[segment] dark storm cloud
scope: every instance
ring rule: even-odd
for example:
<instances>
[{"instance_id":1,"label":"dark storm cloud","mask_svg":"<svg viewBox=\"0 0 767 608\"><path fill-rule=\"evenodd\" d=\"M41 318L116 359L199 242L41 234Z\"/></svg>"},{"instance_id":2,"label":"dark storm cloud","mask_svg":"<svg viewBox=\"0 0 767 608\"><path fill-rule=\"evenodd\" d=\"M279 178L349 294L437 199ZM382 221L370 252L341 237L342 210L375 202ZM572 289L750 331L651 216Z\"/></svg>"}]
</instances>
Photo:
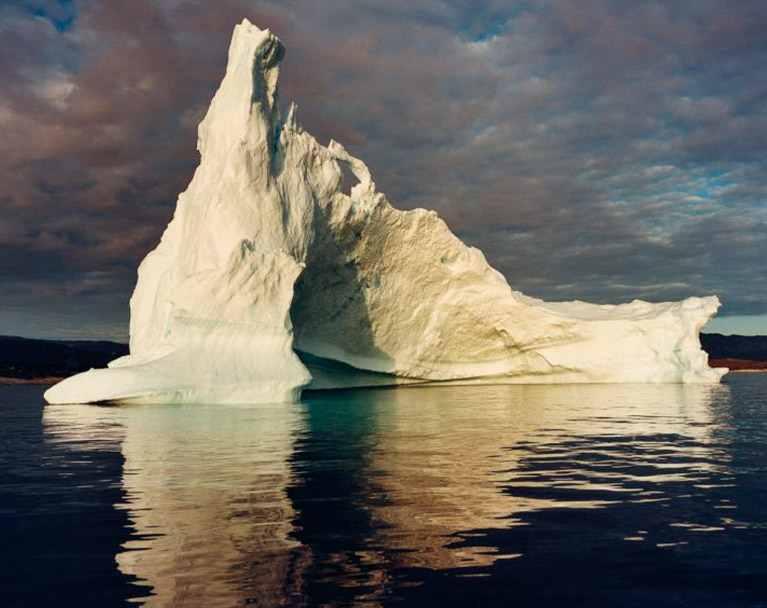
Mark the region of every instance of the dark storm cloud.
<instances>
[{"instance_id":1,"label":"dark storm cloud","mask_svg":"<svg viewBox=\"0 0 767 608\"><path fill-rule=\"evenodd\" d=\"M195 130L223 73L232 25L245 17L282 37L288 49L281 78L281 98L299 102L302 123L321 141L336 138L369 164L379 187L397 207L434 207L464 239L481 248L516 288L542 298L618 301L641 297L655 300L718 292L730 313L767 313L767 172L763 161L767 144L767 50L763 34L767 25L767 6L762 2L712 0L676 3L548 0L515 2L372 1L191 2L138 0L134 2L16 2L0 6L0 273L5 290L0 302L8 320L38 312L49 333L77 318L83 333L122 332L137 262L155 245L196 165Z\"/></svg>"}]
</instances>

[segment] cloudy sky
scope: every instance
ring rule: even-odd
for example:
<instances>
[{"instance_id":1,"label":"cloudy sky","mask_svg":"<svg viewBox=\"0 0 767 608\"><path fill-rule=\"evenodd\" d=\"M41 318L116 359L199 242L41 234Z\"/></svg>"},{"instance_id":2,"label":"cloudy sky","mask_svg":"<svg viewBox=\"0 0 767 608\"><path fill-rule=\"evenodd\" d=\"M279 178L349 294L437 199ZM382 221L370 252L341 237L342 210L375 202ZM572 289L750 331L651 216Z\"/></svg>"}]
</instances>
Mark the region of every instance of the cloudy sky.
<instances>
[{"instance_id":1,"label":"cloudy sky","mask_svg":"<svg viewBox=\"0 0 767 608\"><path fill-rule=\"evenodd\" d=\"M323 143L334 137L369 164L377 184L395 206L435 208L461 238L480 248L516 289L550 300L578 299L617 303L638 297L654 301L717 293L725 304L713 330L767 333L767 4L762 0L593 0L453 1L423 0L304 0L187 2L183 0L61 1L0 1L0 333L47 337L127 337L128 301L139 261L156 243L196 165L196 128L223 74L231 28L244 17L280 36L287 48L281 76L282 101L297 100L304 126Z\"/></svg>"}]
</instances>

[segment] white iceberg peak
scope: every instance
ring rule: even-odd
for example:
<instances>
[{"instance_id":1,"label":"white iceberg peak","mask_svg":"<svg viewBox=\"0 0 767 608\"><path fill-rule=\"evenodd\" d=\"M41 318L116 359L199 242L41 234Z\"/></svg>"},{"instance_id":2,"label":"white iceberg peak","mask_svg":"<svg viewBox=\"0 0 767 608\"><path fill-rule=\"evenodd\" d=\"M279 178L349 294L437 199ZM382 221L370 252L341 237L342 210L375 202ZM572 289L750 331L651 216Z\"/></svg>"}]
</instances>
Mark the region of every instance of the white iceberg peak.
<instances>
[{"instance_id":1,"label":"white iceberg peak","mask_svg":"<svg viewBox=\"0 0 767 608\"><path fill-rule=\"evenodd\" d=\"M656 305L637 301L615 307L581 303L547 303L513 292L502 275L490 267L479 250L464 245L433 212L418 209L406 212L395 209L376 188L367 166L334 140L326 148L300 127L294 103L282 118L279 111L278 75L284 47L276 37L245 20L234 29L226 73L198 130L199 166L157 248L144 258L131 302L130 355L113 362L108 369L87 371L50 388L45 395L50 403L109 401L258 402L296 399L305 386L316 388L433 382L717 382L725 370L709 368L697 336L720 305L714 296ZM342 167L348 168L359 182L347 196L342 190Z\"/></svg>"}]
</instances>

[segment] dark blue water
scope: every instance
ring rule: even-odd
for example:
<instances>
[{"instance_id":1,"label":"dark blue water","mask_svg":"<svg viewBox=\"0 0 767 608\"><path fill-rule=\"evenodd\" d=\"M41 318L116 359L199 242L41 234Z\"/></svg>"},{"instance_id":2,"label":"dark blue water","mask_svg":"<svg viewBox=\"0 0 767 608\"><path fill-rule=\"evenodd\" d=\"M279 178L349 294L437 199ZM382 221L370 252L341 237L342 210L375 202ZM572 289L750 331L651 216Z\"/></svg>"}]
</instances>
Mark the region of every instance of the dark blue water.
<instances>
[{"instance_id":1,"label":"dark blue water","mask_svg":"<svg viewBox=\"0 0 767 608\"><path fill-rule=\"evenodd\" d=\"M767 606L767 375L731 375L724 386L519 386L418 388L314 394L298 405L238 406L43 406L39 387L0 387L0 606L303 606L339 605L583 607L638 606L700 607Z\"/></svg>"}]
</instances>

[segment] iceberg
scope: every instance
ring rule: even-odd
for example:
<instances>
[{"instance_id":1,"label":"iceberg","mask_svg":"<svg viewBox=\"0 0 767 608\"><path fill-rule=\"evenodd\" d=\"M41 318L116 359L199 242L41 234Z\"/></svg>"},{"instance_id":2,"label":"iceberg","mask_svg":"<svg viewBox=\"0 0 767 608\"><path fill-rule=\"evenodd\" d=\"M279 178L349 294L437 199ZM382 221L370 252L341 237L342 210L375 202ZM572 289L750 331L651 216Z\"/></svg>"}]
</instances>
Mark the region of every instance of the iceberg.
<instances>
[{"instance_id":1,"label":"iceberg","mask_svg":"<svg viewBox=\"0 0 767 608\"><path fill-rule=\"evenodd\" d=\"M44 393L48 403L129 402L195 402L252 403L296 400L304 388L317 389L427 383L717 383L727 369L711 369L698 333L719 308L717 297L692 297L680 302L653 304L637 300L627 304L547 303L514 291L478 249L465 245L432 210L397 211L377 189L366 165L333 140L325 147L301 127L295 103L283 113L279 110L278 77L284 46L274 35L245 20L234 28L225 75L197 132L200 163L156 249L143 259L130 303L130 355L115 360L105 369L94 369L66 379ZM348 170L358 182L345 194L343 173Z\"/></svg>"}]
</instances>

